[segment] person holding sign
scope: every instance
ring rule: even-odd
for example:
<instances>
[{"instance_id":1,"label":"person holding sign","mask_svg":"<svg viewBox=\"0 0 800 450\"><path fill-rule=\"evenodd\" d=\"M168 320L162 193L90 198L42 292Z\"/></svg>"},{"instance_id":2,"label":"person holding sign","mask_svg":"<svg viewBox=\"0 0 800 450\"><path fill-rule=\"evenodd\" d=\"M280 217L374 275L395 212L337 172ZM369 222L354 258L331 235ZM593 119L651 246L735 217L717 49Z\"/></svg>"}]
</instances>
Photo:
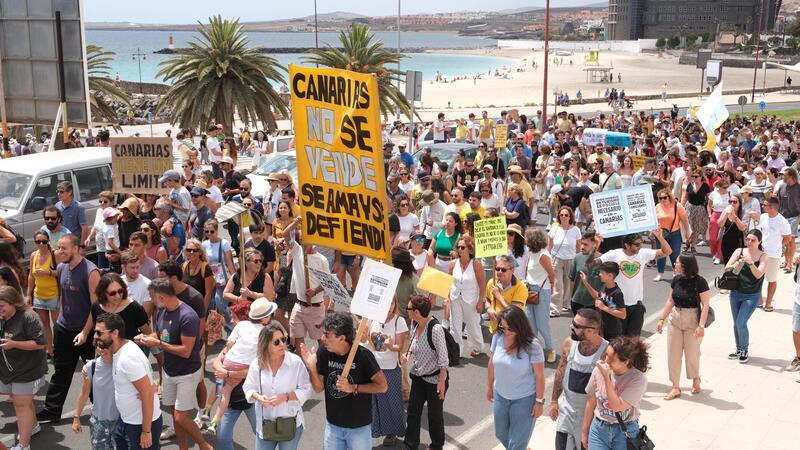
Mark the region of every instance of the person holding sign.
<instances>
[{"instance_id":1,"label":"person holding sign","mask_svg":"<svg viewBox=\"0 0 800 450\"><path fill-rule=\"evenodd\" d=\"M413 295L407 310L410 317L415 323L412 329L412 342L408 352L402 356L401 361L405 364L410 363L410 355L414 355L410 373L412 382L407 414L407 425L404 441L405 446L410 449L417 449L419 445L422 408L426 402L428 406L428 428L431 441L430 449L442 450L445 440L443 405L449 384L448 364L449 364L445 334L445 330L435 319L431 321L431 303L425 296Z\"/></svg>"},{"instance_id":2,"label":"person holding sign","mask_svg":"<svg viewBox=\"0 0 800 450\"><path fill-rule=\"evenodd\" d=\"M514 275L514 268L516 263L513 257L509 255L501 255L496 257L494 278L489 281L486 288L485 305L485 309L490 319L490 330L493 334L497 328L498 323L497 319L499 312L512 305L524 309L528 294L528 290L524 283Z\"/></svg>"},{"instance_id":3,"label":"person holding sign","mask_svg":"<svg viewBox=\"0 0 800 450\"><path fill-rule=\"evenodd\" d=\"M450 262L449 272L454 278L454 283L451 289L449 298L450 308L450 331L456 341L460 343L462 339L461 335L462 323L466 324L466 329L468 345L460 348L473 347L469 355L474 358L481 354L484 345L480 322L480 314L483 310L483 303L478 300L484 297L485 275L482 264L475 257L474 239L469 236L461 236L456 243L457 260Z\"/></svg>"},{"instance_id":4,"label":"person holding sign","mask_svg":"<svg viewBox=\"0 0 800 450\"><path fill-rule=\"evenodd\" d=\"M357 450L371 448L372 394L386 393L388 389L388 383L374 356L367 348L354 343L356 332L351 316L344 312L333 312L323 319L321 328L323 332L322 345L319 349L313 348L309 351L303 342L298 346L301 358L307 367L315 393L325 392L326 421L323 442L323 450L336 450L346 448ZM347 379L341 376L353 344L357 346Z\"/></svg>"}]
</instances>

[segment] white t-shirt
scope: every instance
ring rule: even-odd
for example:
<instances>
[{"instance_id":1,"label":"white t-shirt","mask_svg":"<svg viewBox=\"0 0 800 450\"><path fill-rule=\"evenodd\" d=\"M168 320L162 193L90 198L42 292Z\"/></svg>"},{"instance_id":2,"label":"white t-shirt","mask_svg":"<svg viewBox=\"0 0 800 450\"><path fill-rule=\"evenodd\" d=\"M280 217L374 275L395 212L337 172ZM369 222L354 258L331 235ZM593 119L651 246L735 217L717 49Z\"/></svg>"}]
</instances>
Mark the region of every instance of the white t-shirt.
<instances>
[{"instance_id":1,"label":"white t-shirt","mask_svg":"<svg viewBox=\"0 0 800 450\"><path fill-rule=\"evenodd\" d=\"M179 204L182 208L186 208L186 211L182 211L176 208L174 209L174 213L179 220L184 224L188 221L189 213L192 207L191 196L188 190L185 187L181 186L178 188L170 190L169 195L170 200Z\"/></svg>"},{"instance_id":2,"label":"white t-shirt","mask_svg":"<svg viewBox=\"0 0 800 450\"><path fill-rule=\"evenodd\" d=\"M552 246L552 257L564 260L570 260L575 258L577 242L581 239L581 233L577 226L571 226L569 229L565 230L560 226L556 226L548 233L553 243Z\"/></svg>"},{"instance_id":3,"label":"white t-shirt","mask_svg":"<svg viewBox=\"0 0 800 450\"><path fill-rule=\"evenodd\" d=\"M438 119L434 122L433 127L434 125L433 138L435 140L444 140L445 138L445 132L444 130L440 131L437 130L440 129L444 129L444 122Z\"/></svg>"},{"instance_id":4,"label":"white t-shirt","mask_svg":"<svg viewBox=\"0 0 800 450\"><path fill-rule=\"evenodd\" d=\"M93 226L95 233L95 242L96 248L98 252L103 252L107 249L107 245L103 231L104 224L104 220L102 216L102 210L98 209Z\"/></svg>"},{"instance_id":5,"label":"white t-shirt","mask_svg":"<svg viewBox=\"0 0 800 450\"><path fill-rule=\"evenodd\" d=\"M411 235L419 225L419 221L416 215L409 213L404 217L398 216L400 226L400 230L398 234L398 239L405 241L409 240Z\"/></svg>"},{"instance_id":6,"label":"white t-shirt","mask_svg":"<svg viewBox=\"0 0 800 450\"><path fill-rule=\"evenodd\" d=\"M222 158L222 150L219 143L218 139L215 137L207 137L206 145L209 151L209 161L214 162L219 162ZM217 155L214 154L214 150L221 152Z\"/></svg>"},{"instance_id":7,"label":"white t-shirt","mask_svg":"<svg viewBox=\"0 0 800 450\"><path fill-rule=\"evenodd\" d=\"M548 259L552 259L546 247L538 252L531 254L527 264L525 280L527 283L541 287L546 287L552 290L552 286L549 285L549 275L541 264L542 255Z\"/></svg>"},{"instance_id":8,"label":"white t-shirt","mask_svg":"<svg viewBox=\"0 0 800 450\"><path fill-rule=\"evenodd\" d=\"M620 268L620 272L615 280L624 296L624 302L626 306L634 305L643 300L643 270L646 263L656 258L658 250L652 249L640 249L636 255L630 256L626 255L622 249L615 249L603 254L600 258L602 262L615 262L619 264Z\"/></svg>"},{"instance_id":9,"label":"white t-shirt","mask_svg":"<svg viewBox=\"0 0 800 450\"><path fill-rule=\"evenodd\" d=\"M427 253L424 251L418 255L413 254L410 249L409 252L413 259L413 263L415 270L420 274L426 265L427 261Z\"/></svg>"},{"instance_id":10,"label":"white t-shirt","mask_svg":"<svg viewBox=\"0 0 800 450\"><path fill-rule=\"evenodd\" d=\"M140 274L135 280L130 280L124 273L122 277L127 286L128 296L142 306L147 302L151 301L148 289L150 282L148 278Z\"/></svg>"},{"instance_id":11,"label":"white t-shirt","mask_svg":"<svg viewBox=\"0 0 800 450\"><path fill-rule=\"evenodd\" d=\"M241 364L250 364L257 358L257 347L259 335L264 325L254 323L249 320L241 320L235 326L227 340L235 343L226 354L226 359Z\"/></svg>"},{"instance_id":12,"label":"white t-shirt","mask_svg":"<svg viewBox=\"0 0 800 450\"><path fill-rule=\"evenodd\" d=\"M502 203L500 199L497 195L493 194L490 198L481 197L481 207L485 209L493 208L497 208L498 210L502 208Z\"/></svg>"},{"instance_id":13,"label":"white t-shirt","mask_svg":"<svg viewBox=\"0 0 800 450\"><path fill-rule=\"evenodd\" d=\"M208 188L209 192L209 197L215 204L220 205L222 204L224 200L223 198L220 189L215 185L213 185Z\"/></svg>"},{"instance_id":14,"label":"white t-shirt","mask_svg":"<svg viewBox=\"0 0 800 450\"><path fill-rule=\"evenodd\" d=\"M139 398L139 393L133 383L146 375L150 383L154 382L150 363L140 348L133 341L128 341L113 355L113 375L115 390L115 401L121 417L124 423L134 425L142 425L142 404ZM161 416L160 400L154 388L153 393L153 421Z\"/></svg>"},{"instance_id":15,"label":"white t-shirt","mask_svg":"<svg viewBox=\"0 0 800 450\"><path fill-rule=\"evenodd\" d=\"M120 240L118 228L118 224L110 224L104 223L102 226L102 233L106 243L110 239L111 239L118 249L120 246ZM110 251L110 247L106 244L106 249Z\"/></svg>"},{"instance_id":16,"label":"white t-shirt","mask_svg":"<svg viewBox=\"0 0 800 450\"><path fill-rule=\"evenodd\" d=\"M791 235L791 228L787 219L779 214L771 219L767 213L763 213L760 218L758 226L763 235L762 246L765 252L769 258L780 258L782 253L782 246L783 236Z\"/></svg>"},{"instance_id":17,"label":"white t-shirt","mask_svg":"<svg viewBox=\"0 0 800 450\"><path fill-rule=\"evenodd\" d=\"M373 354L381 369L384 370L390 370L398 367L399 359L399 354L394 351L390 351L384 348L382 351L375 350L374 344L373 335L380 334L384 335L384 339L387 337L391 338L392 342L396 344L396 335L408 332L408 327L405 321L402 317L396 315L385 324L374 321L370 322L367 346Z\"/></svg>"},{"instance_id":18,"label":"white t-shirt","mask_svg":"<svg viewBox=\"0 0 800 450\"><path fill-rule=\"evenodd\" d=\"M725 210L728 206L728 202L730 198L730 194L720 194L716 189L710 193L709 198L712 204L712 211L717 212L721 212Z\"/></svg>"}]
</instances>

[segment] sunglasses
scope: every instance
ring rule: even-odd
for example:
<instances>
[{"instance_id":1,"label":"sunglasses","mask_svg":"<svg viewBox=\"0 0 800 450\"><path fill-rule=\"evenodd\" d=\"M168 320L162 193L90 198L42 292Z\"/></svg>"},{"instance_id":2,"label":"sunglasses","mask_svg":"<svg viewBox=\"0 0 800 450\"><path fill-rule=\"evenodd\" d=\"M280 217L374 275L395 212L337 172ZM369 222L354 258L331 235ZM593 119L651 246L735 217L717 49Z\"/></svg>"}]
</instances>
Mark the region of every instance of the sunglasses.
<instances>
[{"instance_id":1,"label":"sunglasses","mask_svg":"<svg viewBox=\"0 0 800 450\"><path fill-rule=\"evenodd\" d=\"M37 244L46 244L50 242L47 240L35 240L34 242Z\"/></svg>"},{"instance_id":2,"label":"sunglasses","mask_svg":"<svg viewBox=\"0 0 800 450\"><path fill-rule=\"evenodd\" d=\"M242 191L250 191L250 188L240 187L239 190Z\"/></svg>"},{"instance_id":3,"label":"sunglasses","mask_svg":"<svg viewBox=\"0 0 800 450\"><path fill-rule=\"evenodd\" d=\"M251 261L251 262L259 264L262 264L263 263L263 259L254 259L252 260Z\"/></svg>"},{"instance_id":4,"label":"sunglasses","mask_svg":"<svg viewBox=\"0 0 800 450\"><path fill-rule=\"evenodd\" d=\"M559 214L559 217L570 217L570 215L565 213L561 213L563 214Z\"/></svg>"},{"instance_id":5,"label":"sunglasses","mask_svg":"<svg viewBox=\"0 0 800 450\"><path fill-rule=\"evenodd\" d=\"M401 173L400 176L407 176L410 174L406 173Z\"/></svg>"},{"instance_id":6,"label":"sunglasses","mask_svg":"<svg viewBox=\"0 0 800 450\"><path fill-rule=\"evenodd\" d=\"M195 248L185 248L185 251L189 253L196 253L200 251L199 249Z\"/></svg>"},{"instance_id":7,"label":"sunglasses","mask_svg":"<svg viewBox=\"0 0 800 450\"><path fill-rule=\"evenodd\" d=\"M731 204L735 204L739 202L736 200L729 200L728 203Z\"/></svg>"},{"instance_id":8,"label":"sunglasses","mask_svg":"<svg viewBox=\"0 0 800 450\"><path fill-rule=\"evenodd\" d=\"M138 230L141 232L146 233L152 231L153 231L153 229L148 227L143 227Z\"/></svg>"},{"instance_id":9,"label":"sunglasses","mask_svg":"<svg viewBox=\"0 0 800 450\"><path fill-rule=\"evenodd\" d=\"M402 203L398 206L401 207L407 207L410 205L407 203Z\"/></svg>"},{"instance_id":10,"label":"sunglasses","mask_svg":"<svg viewBox=\"0 0 800 450\"><path fill-rule=\"evenodd\" d=\"M288 338L284 336L283 337L274 339L271 343L275 346L279 346L281 344L285 344L288 342Z\"/></svg>"},{"instance_id":11,"label":"sunglasses","mask_svg":"<svg viewBox=\"0 0 800 450\"><path fill-rule=\"evenodd\" d=\"M574 321L573 320L571 325L574 329L578 330L589 329L596 329L596 327L587 326L581 325Z\"/></svg>"},{"instance_id":12,"label":"sunglasses","mask_svg":"<svg viewBox=\"0 0 800 450\"><path fill-rule=\"evenodd\" d=\"M58 220L58 217L44 217L44 220L50 222L52 221L53 222Z\"/></svg>"},{"instance_id":13,"label":"sunglasses","mask_svg":"<svg viewBox=\"0 0 800 450\"><path fill-rule=\"evenodd\" d=\"M466 246L458 246L457 248L460 250L465 250L469 248Z\"/></svg>"},{"instance_id":14,"label":"sunglasses","mask_svg":"<svg viewBox=\"0 0 800 450\"><path fill-rule=\"evenodd\" d=\"M413 239L414 242L423 243L424 243L426 239L422 237L418 238Z\"/></svg>"},{"instance_id":15,"label":"sunglasses","mask_svg":"<svg viewBox=\"0 0 800 450\"><path fill-rule=\"evenodd\" d=\"M204 234L214 234L215 232L215 230L206 230L205 229Z\"/></svg>"},{"instance_id":16,"label":"sunglasses","mask_svg":"<svg viewBox=\"0 0 800 450\"><path fill-rule=\"evenodd\" d=\"M94 330L94 334L95 336L102 335L104 333L108 333L112 331L110 330Z\"/></svg>"},{"instance_id":17,"label":"sunglasses","mask_svg":"<svg viewBox=\"0 0 800 450\"><path fill-rule=\"evenodd\" d=\"M57 190L57 194L62 194L66 192L65 190Z\"/></svg>"},{"instance_id":18,"label":"sunglasses","mask_svg":"<svg viewBox=\"0 0 800 450\"><path fill-rule=\"evenodd\" d=\"M111 203L107 200L99 200L99 203L102 204L106 204Z\"/></svg>"},{"instance_id":19,"label":"sunglasses","mask_svg":"<svg viewBox=\"0 0 800 450\"><path fill-rule=\"evenodd\" d=\"M106 293L108 297L121 296L125 294L125 290L123 289L117 289L119 290L106 291Z\"/></svg>"},{"instance_id":20,"label":"sunglasses","mask_svg":"<svg viewBox=\"0 0 800 450\"><path fill-rule=\"evenodd\" d=\"M496 271L498 272L505 273L511 270L512 269L506 268L496 267L495 270Z\"/></svg>"},{"instance_id":21,"label":"sunglasses","mask_svg":"<svg viewBox=\"0 0 800 450\"><path fill-rule=\"evenodd\" d=\"M661 200L667 200L670 198L666 196L659 196L658 199Z\"/></svg>"},{"instance_id":22,"label":"sunglasses","mask_svg":"<svg viewBox=\"0 0 800 450\"><path fill-rule=\"evenodd\" d=\"M190 168L190 166L186 165L182 165L182 168Z\"/></svg>"},{"instance_id":23,"label":"sunglasses","mask_svg":"<svg viewBox=\"0 0 800 450\"><path fill-rule=\"evenodd\" d=\"M192 198L197 198L202 197L202 195L196 194L190 194Z\"/></svg>"}]
</instances>

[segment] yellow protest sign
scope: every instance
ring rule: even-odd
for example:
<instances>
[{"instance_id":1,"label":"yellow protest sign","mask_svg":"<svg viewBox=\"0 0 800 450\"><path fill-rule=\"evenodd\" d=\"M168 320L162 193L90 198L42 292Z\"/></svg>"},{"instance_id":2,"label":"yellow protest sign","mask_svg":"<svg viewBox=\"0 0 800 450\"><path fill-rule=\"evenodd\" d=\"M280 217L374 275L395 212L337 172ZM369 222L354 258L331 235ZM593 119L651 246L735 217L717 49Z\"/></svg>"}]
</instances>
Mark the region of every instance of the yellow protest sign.
<instances>
[{"instance_id":1,"label":"yellow protest sign","mask_svg":"<svg viewBox=\"0 0 800 450\"><path fill-rule=\"evenodd\" d=\"M497 124L495 127L495 134L494 147L498 149L506 147L507 143L508 128L507 124Z\"/></svg>"},{"instance_id":2,"label":"yellow protest sign","mask_svg":"<svg viewBox=\"0 0 800 450\"><path fill-rule=\"evenodd\" d=\"M377 81L374 75L327 68L309 68L291 65L289 69L298 172L299 194L303 223L303 242L309 243L383 260L389 260L386 186L386 178L384 171Z\"/></svg>"},{"instance_id":3,"label":"yellow protest sign","mask_svg":"<svg viewBox=\"0 0 800 450\"><path fill-rule=\"evenodd\" d=\"M448 298L452 286L454 282L454 277L447 273L442 272L432 267L425 267L419 279L417 287L420 290L431 293L439 297Z\"/></svg>"},{"instance_id":4,"label":"yellow protest sign","mask_svg":"<svg viewBox=\"0 0 800 450\"><path fill-rule=\"evenodd\" d=\"M637 171L643 167L647 158L645 156L639 155L630 155L633 163L633 168L636 172Z\"/></svg>"},{"instance_id":5,"label":"yellow protest sign","mask_svg":"<svg viewBox=\"0 0 800 450\"><path fill-rule=\"evenodd\" d=\"M172 141L169 137L156 138L120 137L111 139L113 180L113 190L117 193L148 194L164 194L168 191L157 181L166 171L173 169Z\"/></svg>"},{"instance_id":6,"label":"yellow protest sign","mask_svg":"<svg viewBox=\"0 0 800 450\"><path fill-rule=\"evenodd\" d=\"M474 230L475 246L476 252L475 256L479 258L496 256L506 254L508 250L506 227L506 222L504 217L493 217L495 218L483 219L474 223Z\"/></svg>"}]
</instances>

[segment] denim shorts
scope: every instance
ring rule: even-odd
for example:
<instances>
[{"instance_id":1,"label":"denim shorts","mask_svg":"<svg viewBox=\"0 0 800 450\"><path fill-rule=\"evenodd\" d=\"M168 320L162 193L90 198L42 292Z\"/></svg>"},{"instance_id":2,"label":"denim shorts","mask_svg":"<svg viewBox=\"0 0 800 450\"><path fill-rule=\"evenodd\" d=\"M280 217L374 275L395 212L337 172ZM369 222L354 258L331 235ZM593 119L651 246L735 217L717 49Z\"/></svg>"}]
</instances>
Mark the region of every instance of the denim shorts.
<instances>
[{"instance_id":1,"label":"denim shorts","mask_svg":"<svg viewBox=\"0 0 800 450\"><path fill-rule=\"evenodd\" d=\"M800 333L800 304L794 301L792 312L792 331L796 333Z\"/></svg>"},{"instance_id":2,"label":"denim shorts","mask_svg":"<svg viewBox=\"0 0 800 450\"><path fill-rule=\"evenodd\" d=\"M360 259L359 255L341 255L341 264L346 268L356 268L360 267Z\"/></svg>"},{"instance_id":3,"label":"denim shorts","mask_svg":"<svg viewBox=\"0 0 800 450\"><path fill-rule=\"evenodd\" d=\"M58 296L51 299L42 299L34 296L33 301L33 309L41 310L54 311L58 311L59 309Z\"/></svg>"}]
</instances>

